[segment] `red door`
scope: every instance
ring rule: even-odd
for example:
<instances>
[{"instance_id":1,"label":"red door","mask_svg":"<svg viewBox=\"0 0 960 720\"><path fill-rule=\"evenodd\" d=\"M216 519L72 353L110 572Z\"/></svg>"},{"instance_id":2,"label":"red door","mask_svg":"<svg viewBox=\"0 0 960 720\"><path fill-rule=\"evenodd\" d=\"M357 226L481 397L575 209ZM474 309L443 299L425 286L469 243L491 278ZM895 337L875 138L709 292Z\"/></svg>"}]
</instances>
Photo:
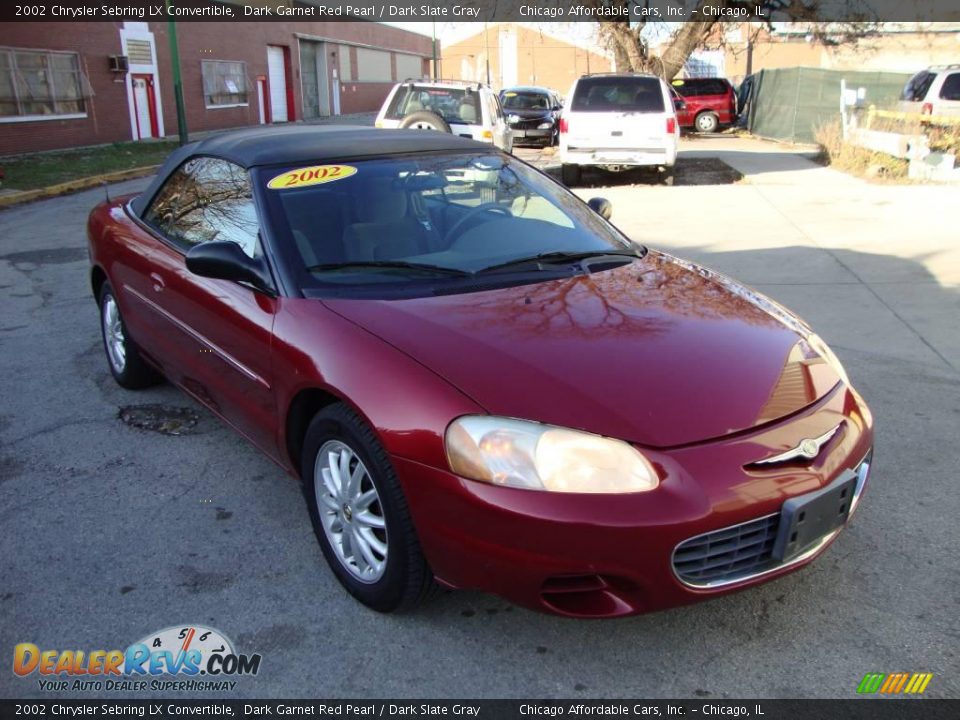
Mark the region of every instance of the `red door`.
<instances>
[{"instance_id":1,"label":"red door","mask_svg":"<svg viewBox=\"0 0 960 720\"><path fill-rule=\"evenodd\" d=\"M132 83L137 135L136 139L153 138L159 137L155 94L153 76L144 74L135 74L131 76Z\"/></svg>"}]
</instances>

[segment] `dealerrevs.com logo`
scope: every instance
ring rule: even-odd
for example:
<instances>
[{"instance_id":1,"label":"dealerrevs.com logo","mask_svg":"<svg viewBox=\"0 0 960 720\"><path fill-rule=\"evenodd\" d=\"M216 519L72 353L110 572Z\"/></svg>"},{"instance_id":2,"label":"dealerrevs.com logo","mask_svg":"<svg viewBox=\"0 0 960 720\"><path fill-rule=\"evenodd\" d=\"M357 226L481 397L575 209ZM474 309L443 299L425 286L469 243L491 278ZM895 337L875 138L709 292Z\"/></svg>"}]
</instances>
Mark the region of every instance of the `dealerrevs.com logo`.
<instances>
[{"instance_id":1,"label":"dealerrevs.com logo","mask_svg":"<svg viewBox=\"0 0 960 720\"><path fill-rule=\"evenodd\" d=\"M238 654L230 640L217 630L197 625L170 627L148 636L122 650L68 650L42 649L34 643L20 643L14 647L13 670L16 675L27 678L36 674L39 690L55 691L232 691L238 682L232 678L259 673L261 654Z\"/></svg>"}]
</instances>

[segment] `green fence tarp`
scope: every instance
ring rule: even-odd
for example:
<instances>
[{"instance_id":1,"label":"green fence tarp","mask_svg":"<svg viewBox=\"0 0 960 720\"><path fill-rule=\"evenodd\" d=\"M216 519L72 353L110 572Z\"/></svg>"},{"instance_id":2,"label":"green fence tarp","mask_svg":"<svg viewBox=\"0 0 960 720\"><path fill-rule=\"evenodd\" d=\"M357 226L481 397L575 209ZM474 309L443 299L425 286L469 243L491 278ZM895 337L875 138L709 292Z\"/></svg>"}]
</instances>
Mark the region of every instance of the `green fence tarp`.
<instances>
[{"instance_id":1,"label":"green fence tarp","mask_svg":"<svg viewBox=\"0 0 960 720\"><path fill-rule=\"evenodd\" d=\"M910 75L899 73L867 71L842 71L803 67L763 70L754 76L747 126L750 131L759 136L801 143L814 143L817 128L840 117L841 80L845 80L848 89L865 88L865 102L880 107L889 106L898 99Z\"/></svg>"}]
</instances>

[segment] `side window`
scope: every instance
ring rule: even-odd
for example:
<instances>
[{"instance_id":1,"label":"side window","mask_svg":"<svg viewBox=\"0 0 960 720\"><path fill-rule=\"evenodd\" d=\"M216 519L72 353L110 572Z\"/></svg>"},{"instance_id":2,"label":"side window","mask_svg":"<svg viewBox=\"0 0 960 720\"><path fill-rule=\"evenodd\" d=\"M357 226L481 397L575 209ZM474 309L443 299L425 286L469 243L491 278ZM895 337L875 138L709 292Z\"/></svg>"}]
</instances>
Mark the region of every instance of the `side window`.
<instances>
[{"instance_id":1,"label":"side window","mask_svg":"<svg viewBox=\"0 0 960 720\"><path fill-rule=\"evenodd\" d=\"M206 157L189 159L172 174L157 194L144 216L144 220L185 251L194 245L215 240L233 242L239 245L248 256L255 257L258 253L258 225L249 177L246 170L228 161Z\"/></svg>"},{"instance_id":2,"label":"side window","mask_svg":"<svg viewBox=\"0 0 960 720\"><path fill-rule=\"evenodd\" d=\"M951 74L945 79L940 91L940 98L944 100L955 101L960 101L960 72L956 72Z\"/></svg>"}]
</instances>

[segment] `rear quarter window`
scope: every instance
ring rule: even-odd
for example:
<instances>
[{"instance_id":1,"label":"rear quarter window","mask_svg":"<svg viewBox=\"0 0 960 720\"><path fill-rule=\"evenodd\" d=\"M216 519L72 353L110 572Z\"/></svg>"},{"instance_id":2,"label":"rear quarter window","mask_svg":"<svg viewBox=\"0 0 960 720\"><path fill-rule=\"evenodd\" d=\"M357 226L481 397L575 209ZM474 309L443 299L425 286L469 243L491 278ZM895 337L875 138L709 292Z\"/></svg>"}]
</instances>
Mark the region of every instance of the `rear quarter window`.
<instances>
[{"instance_id":1,"label":"rear quarter window","mask_svg":"<svg viewBox=\"0 0 960 720\"><path fill-rule=\"evenodd\" d=\"M919 102L924 99L932 84L937 74L927 71L921 71L910 79L904 89L901 100L911 102Z\"/></svg>"},{"instance_id":2,"label":"rear quarter window","mask_svg":"<svg viewBox=\"0 0 960 720\"><path fill-rule=\"evenodd\" d=\"M664 112L666 108L659 79L646 77L589 77L578 81L571 103L571 110L577 112Z\"/></svg>"}]
</instances>

